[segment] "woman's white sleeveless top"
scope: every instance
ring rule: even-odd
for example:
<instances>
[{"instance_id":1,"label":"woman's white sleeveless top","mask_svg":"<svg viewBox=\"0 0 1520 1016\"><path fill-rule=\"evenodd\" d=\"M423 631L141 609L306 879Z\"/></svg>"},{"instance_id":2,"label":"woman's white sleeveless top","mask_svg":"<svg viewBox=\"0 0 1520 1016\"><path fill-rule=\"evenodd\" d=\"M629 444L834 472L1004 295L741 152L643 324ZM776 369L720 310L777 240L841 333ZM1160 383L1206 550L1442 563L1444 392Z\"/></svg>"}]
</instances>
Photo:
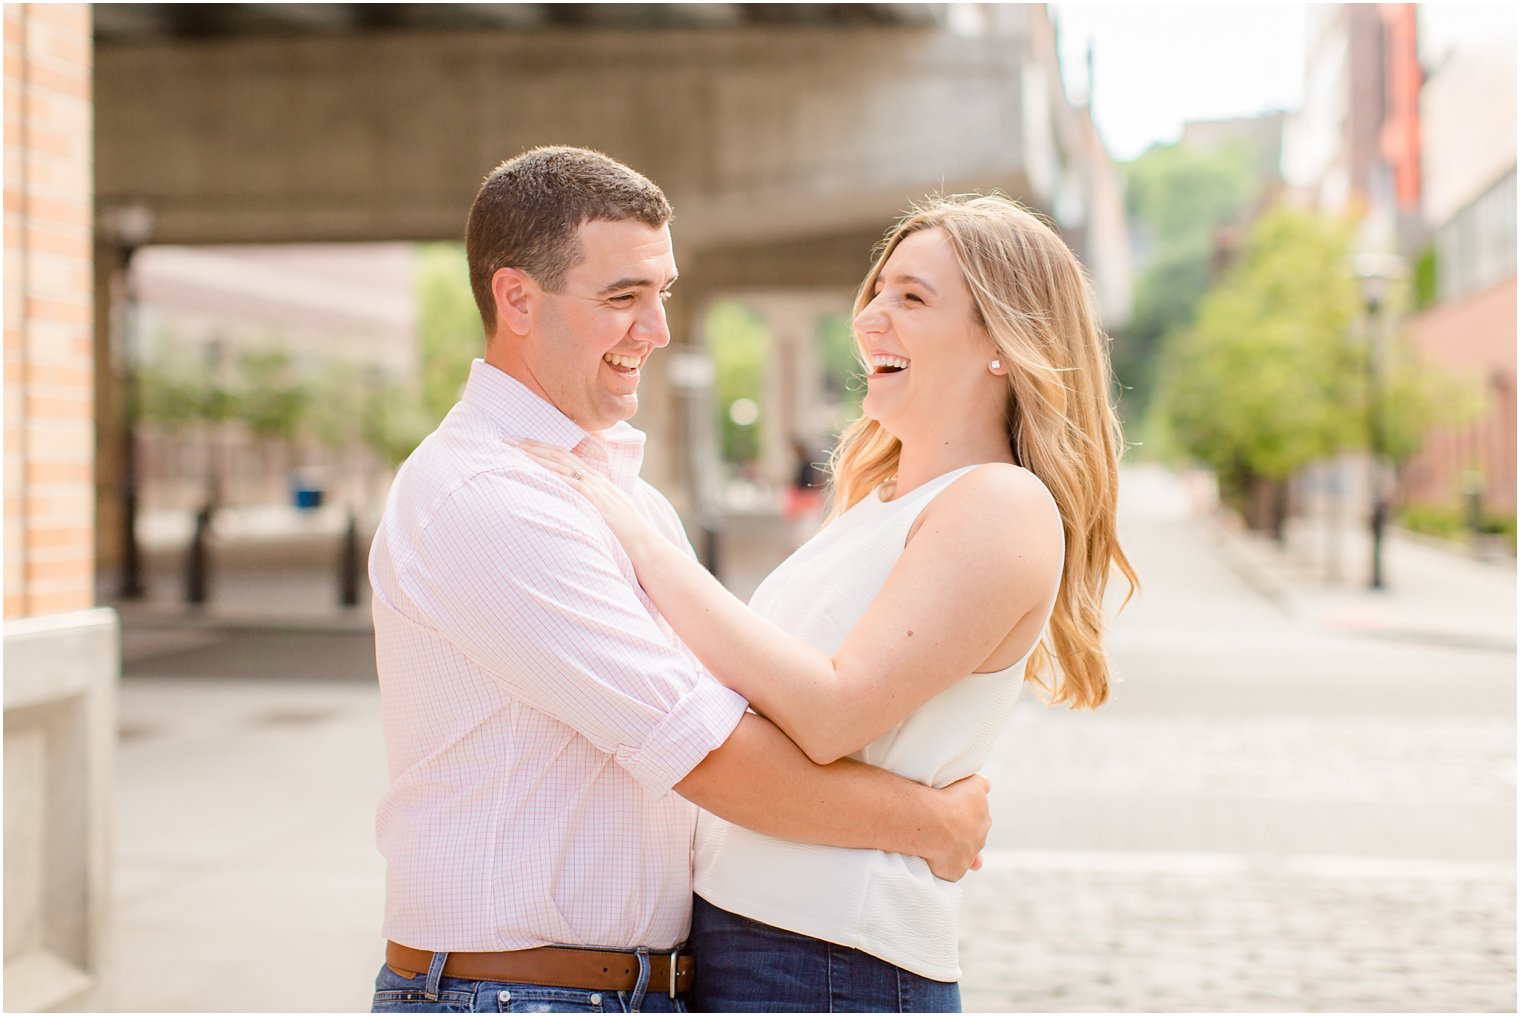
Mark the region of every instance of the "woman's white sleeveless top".
<instances>
[{"instance_id":1,"label":"woman's white sleeveless top","mask_svg":"<svg viewBox=\"0 0 1520 1016\"><path fill-rule=\"evenodd\" d=\"M701 812L695 843L695 890L718 907L770 925L861 950L930 979L956 982L960 977L957 946L961 885L936 879L923 859L880 851L808 845L764 836ZM827 526L774 570L753 594L750 607L791 633L832 656L873 601L900 556L913 522L936 495L975 465L944 474L891 501L871 493ZM1025 658L1003 671L966 676L852 756L924 784L944 786L977 771L984 763L1023 685Z\"/></svg>"}]
</instances>

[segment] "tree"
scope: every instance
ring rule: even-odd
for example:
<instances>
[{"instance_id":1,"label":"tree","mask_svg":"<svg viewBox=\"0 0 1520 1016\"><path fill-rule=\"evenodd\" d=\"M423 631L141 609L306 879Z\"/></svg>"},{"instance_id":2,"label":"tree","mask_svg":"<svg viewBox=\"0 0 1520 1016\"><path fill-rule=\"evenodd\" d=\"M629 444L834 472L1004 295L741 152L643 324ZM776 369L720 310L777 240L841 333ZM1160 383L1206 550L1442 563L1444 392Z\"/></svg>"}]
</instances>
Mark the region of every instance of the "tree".
<instances>
[{"instance_id":1,"label":"tree","mask_svg":"<svg viewBox=\"0 0 1520 1016\"><path fill-rule=\"evenodd\" d=\"M1265 214L1252 229L1241 260L1200 303L1195 325L1170 336L1164 350L1157 409L1184 451L1216 470L1225 495L1237 500L1261 493L1257 480L1266 480L1275 508L1270 524L1280 531L1283 482L1303 466L1365 441L1365 344L1351 342L1352 329L1361 308L1357 285L1347 267L1350 224L1291 209L1279 208Z\"/></svg>"},{"instance_id":2,"label":"tree","mask_svg":"<svg viewBox=\"0 0 1520 1016\"><path fill-rule=\"evenodd\" d=\"M137 365L131 410L133 422L151 423L167 433L181 433L202 423L206 417L205 381L178 351L169 338L163 337L155 358Z\"/></svg>"},{"instance_id":3,"label":"tree","mask_svg":"<svg viewBox=\"0 0 1520 1016\"><path fill-rule=\"evenodd\" d=\"M435 243L418 246L415 274L421 359L420 395L422 408L436 425L457 401L472 360L482 354L484 345L483 326L470 288L467 261L462 245L457 243Z\"/></svg>"},{"instance_id":4,"label":"tree","mask_svg":"<svg viewBox=\"0 0 1520 1016\"><path fill-rule=\"evenodd\" d=\"M762 404L765 373L765 360L770 348L770 337L764 320L738 302L724 301L713 305L706 322L715 373L714 394L719 420L722 459L728 463L742 464L756 458L759 453L759 437L756 424L737 423L729 412L733 403L743 398Z\"/></svg>"},{"instance_id":5,"label":"tree","mask_svg":"<svg viewBox=\"0 0 1520 1016\"><path fill-rule=\"evenodd\" d=\"M236 372L238 387L232 394L232 415L241 420L257 438L263 441L293 441L298 434L310 404L311 390L296 377L292 357L281 348L243 349L238 353Z\"/></svg>"},{"instance_id":6,"label":"tree","mask_svg":"<svg viewBox=\"0 0 1520 1016\"><path fill-rule=\"evenodd\" d=\"M1125 168L1127 209L1141 267L1135 288L1134 311L1130 324L1115 338L1112 369L1125 391L1119 407L1128 420L1139 420L1155 387L1154 365L1165 337L1191 325L1197 304L1210 286L1216 235L1220 227L1236 219L1262 187L1250 150L1239 144L1203 151L1177 145L1155 146Z\"/></svg>"},{"instance_id":7,"label":"tree","mask_svg":"<svg viewBox=\"0 0 1520 1016\"><path fill-rule=\"evenodd\" d=\"M419 389L387 377L368 390L363 400L360 417L360 433L364 442L387 465L394 468L407 458L422 440L434 429L436 422Z\"/></svg>"}]
</instances>

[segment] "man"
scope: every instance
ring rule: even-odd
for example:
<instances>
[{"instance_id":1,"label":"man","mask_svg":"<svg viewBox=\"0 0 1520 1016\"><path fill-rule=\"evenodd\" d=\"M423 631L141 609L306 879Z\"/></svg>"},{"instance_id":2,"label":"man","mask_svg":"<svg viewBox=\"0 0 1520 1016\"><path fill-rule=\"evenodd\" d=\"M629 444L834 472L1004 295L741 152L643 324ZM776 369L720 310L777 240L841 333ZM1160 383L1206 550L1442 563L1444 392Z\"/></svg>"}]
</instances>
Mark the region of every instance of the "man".
<instances>
[{"instance_id":1,"label":"man","mask_svg":"<svg viewBox=\"0 0 1520 1016\"><path fill-rule=\"evenodd\" d=\"M488 339L484 359L474 363L461 400L398 473L370 555L374 615L390 782L377 815L377 841L387 860L386 962L376 982L376 1011L417 1011L482 1006L677 1012L692 976L689 959L676 952L689 927L694 806L775 836L848 847L873 847L925 857L941 877L960 878L986 836L985 782L975 778L938 792L849 761L820 768L735 694L718 685L670 632L639 587L628 559L590 504L508 442L531 437L570 449L627 491L651 520L689 550L673 508L638 475L643 437L625 422L637 408L637 383L651 353L669 342L663 306L676 277L666 198L649 180L600 154L573 148L542 148L503 163L486 179L470 211L466 237L471 283Z\"/></svg>"}]
</instances>

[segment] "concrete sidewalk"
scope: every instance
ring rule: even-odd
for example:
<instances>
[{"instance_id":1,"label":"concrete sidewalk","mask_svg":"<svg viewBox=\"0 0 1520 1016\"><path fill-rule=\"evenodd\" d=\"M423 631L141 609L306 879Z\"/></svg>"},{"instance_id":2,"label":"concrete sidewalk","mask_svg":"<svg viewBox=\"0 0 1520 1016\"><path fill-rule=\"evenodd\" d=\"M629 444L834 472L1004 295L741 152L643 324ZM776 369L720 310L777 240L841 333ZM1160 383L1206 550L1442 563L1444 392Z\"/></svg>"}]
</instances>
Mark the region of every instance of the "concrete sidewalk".
<instances>
[{"instance_id":1,"label":"concrete sidewalk","mask_svg":"<svg viewBox=\"0 0 1520 1016\"><path fill-rule=\"evenodd\" d=\"M1235 516L1221 513L1212 517L1219 556L1245 581L1290 616L1308 622L1326 632L1424 644L1513 651L1516 647L1517 593L1515 558L1508 556L1477 556L1466 547L1388 527L1383 548L1384 589L1370 589L1371 538L1365 526L1344 524L1331 530L1322 520L1296 519L1290 522L1283 546L1263 535L1246 531Z\"/></svg>"}]
</instances>

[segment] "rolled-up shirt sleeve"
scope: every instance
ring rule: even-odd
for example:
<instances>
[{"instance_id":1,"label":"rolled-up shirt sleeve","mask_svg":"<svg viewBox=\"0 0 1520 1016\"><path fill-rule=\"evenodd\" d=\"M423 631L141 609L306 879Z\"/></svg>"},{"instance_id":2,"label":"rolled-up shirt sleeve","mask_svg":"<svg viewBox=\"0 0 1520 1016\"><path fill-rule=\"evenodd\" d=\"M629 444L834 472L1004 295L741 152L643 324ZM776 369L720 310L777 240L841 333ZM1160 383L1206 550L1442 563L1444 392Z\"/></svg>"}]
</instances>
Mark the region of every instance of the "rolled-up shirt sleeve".
<instances>
[{"instance_id":1,"label":"rolled-up shirt sleeve","mask_svg":"<svg viewBox=\"0 0 1520 1016\"><path fill-rule=\"evenodd\" d=\"M398 569L399 584L419 620L431 626L520 701L559 719L616 759L652 797L665 795L734 730L748 705L742 697L718 684L660 622L632 579L631 566L591 504L546 471L514 465L478 474L436 499L413 536L414 553Z\"/></svg>"}]
</instances>

